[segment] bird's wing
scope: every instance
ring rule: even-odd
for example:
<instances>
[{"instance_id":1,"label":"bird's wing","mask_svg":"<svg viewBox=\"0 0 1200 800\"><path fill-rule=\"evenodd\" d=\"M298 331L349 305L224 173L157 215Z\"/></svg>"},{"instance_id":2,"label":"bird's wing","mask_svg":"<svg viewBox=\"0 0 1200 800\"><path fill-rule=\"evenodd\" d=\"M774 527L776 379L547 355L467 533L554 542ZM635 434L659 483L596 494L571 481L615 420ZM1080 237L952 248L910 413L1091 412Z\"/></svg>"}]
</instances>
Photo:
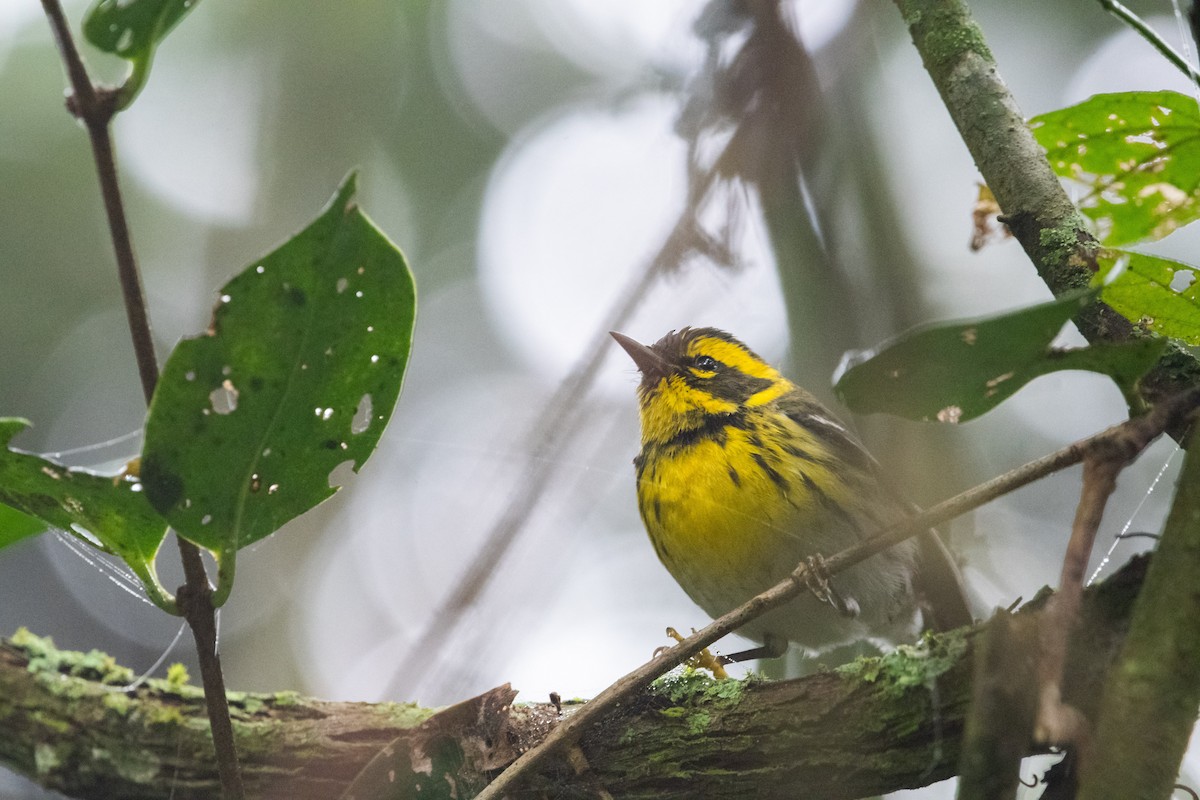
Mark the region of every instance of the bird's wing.
<instances>
[{"instance_id":1,"label":"bird's wing","mask_svg":"<svg viewBox=\"0 0 1200 800\"><path fill-rule=\"evenodd\" d=\"M939 632L972 624L974 620L962 577L953 556L937 533L931 530L918 536L918 560L914 587L928 627ZM843 462L857 469L874 484L881 497L887 497L895 507L912 513L918 510L916 506L903 500L886 485L880 465L852 433L816 400L802 392L793 392L779 399L779 406L781 411L816 436ZM881 525L897 520L876 520Z\"/></svg>"},{"instance_id":2,"label":"bird's wing","mask_svg":"<svg viewBox=\"0 0 1200 800\"><path fill-rule=\"evenodd\" d=\"M851 432L814 398L801 391L794 391L778 399L779 410L805 429L819 438L822 443L828 447L839 460L869 475L878 477L880 470L879 464Z\"/></svg>"}]
</instances>

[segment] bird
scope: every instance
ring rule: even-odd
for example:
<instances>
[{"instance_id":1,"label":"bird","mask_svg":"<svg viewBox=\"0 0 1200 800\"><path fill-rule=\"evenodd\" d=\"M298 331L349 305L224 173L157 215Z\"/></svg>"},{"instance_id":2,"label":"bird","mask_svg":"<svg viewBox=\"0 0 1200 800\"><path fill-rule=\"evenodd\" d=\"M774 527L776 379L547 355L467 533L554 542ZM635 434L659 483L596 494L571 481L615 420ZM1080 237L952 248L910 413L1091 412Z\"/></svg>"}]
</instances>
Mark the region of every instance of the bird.
<instances>
[{"instance_id":1,"label":"bird","mask_svg":"<svg viewBox=\"0 0 1200 800\"><path fill-rule=\"evenodd\" d=\"M712 327L684 327L648 345L615 331L610 333L642 373L637 391L641 426L641 448L634 461L639 512L657 556L692 600L716 619L789 576L799 564L836 553L913 514L917 509L887 487L879 464L849 430L809 392L794 383L731 334ZM955 559L932 529L828 578L824 591L808 592L746 624L737 632L762 646L724 658L725 662L782 655L793 642L811 656L864 639L885 647L913 640L922 628L948 630L973 623L970 605Z\"/></svg>"}]
</instances>

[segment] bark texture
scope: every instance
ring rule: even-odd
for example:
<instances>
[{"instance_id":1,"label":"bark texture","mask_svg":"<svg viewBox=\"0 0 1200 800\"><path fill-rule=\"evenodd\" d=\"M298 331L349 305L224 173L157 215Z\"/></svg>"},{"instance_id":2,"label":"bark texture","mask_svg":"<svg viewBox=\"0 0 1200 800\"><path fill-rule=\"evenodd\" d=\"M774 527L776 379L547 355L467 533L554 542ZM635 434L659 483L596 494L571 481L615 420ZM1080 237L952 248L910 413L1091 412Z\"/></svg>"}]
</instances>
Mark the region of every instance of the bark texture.
<instances>
[{"instance_id":1,"label":"bark texture","mask_svg":"<svg viewBox=\"0 0 1200 800\"><path fill-rule=\"evenodd\" d=\"M1003 211L1005 221L1054 295L1087 285L1097 270L1096 259L1099 245L1066 194L1002 78L981 31L963 0L895 0L926 68L975 163ZM1142 379L1138 389L1149 403L1200 383L1200 362L1184 348L1171 344L1155 369ZM1139 334L1130 322L1099 301L1083 310L1074 320L1089 342L1120 342ZM1183 429L1172 431L1173 437L1182 442Z\"/></svg>"},{"instance_id":2,"label":"bark texture","mask_svg":"<svg viewBox=\"0 0 1200 800\"><path fill-rule=\"evenodd\" d=\"M573 798L664 798L723 797L794 798L800 786L807 797L856 798L930 783L956 774L966 710L972 694L973 657L979 628L939 636L923 645L792 681L714 681L696 672L670 676L586 734L569 756L544 770L517 796ZM555 725L560 713L550 704L512 705L515 693L505 685L440 712L402 704L335 703L295 695L229 693L247 795L254 798L419 797L468 797ZM102 654L60 653L46 640L22 633L0 644L0 762L44 785L77 798L203 798L217 796L219 786L200 689L157 680L130 693L114 689L131 675ZM1122 640L1147 561L1139 558L1086 596L1083 622L1073 642L1066 686L1069 701L1088 713ZM1039 612L1041 597L1017 615L1017 620Z\"/></svg>"}]
</instances>

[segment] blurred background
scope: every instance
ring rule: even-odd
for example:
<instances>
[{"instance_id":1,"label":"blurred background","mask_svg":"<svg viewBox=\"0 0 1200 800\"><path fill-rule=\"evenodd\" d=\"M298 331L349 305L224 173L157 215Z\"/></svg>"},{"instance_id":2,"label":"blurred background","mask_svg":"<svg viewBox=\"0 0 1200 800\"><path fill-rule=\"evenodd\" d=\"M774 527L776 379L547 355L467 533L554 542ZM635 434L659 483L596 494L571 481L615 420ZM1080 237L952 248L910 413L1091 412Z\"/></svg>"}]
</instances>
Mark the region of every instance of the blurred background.
<instances>
[{"instance_id":1,"label":"blurred background","mask_svg":"<svg viewBox=\"0 0 1200 800\"><path fill-rule=\"evenodd\" d=\"M418 326L403 395L375 457L331 501L241 554L235 594L221 613L221 655L231 689L294 690L331 699L449 704L510 680L525 700L592 696L665 643L665 625L685 630L708 622L658 563L636 512L631 461L638 447L634 367L604 333L612 326L646 342L687 324L725 327L831 404L831 377L844 351L873 345L919 322L998 312L1050 298L1016 242L998 237L977 254L968 249L978 176L891 4L836 0L772 3L552 0L308 3L205 1L162 44L145 91L114 128L128 209L161 359L179 338L203 331L222 282L312 220L350 168L360 167L361 206L405 252L418 279ZM75 465L112 469L138 452L144 410L87 139L62 109L65 81L39 3L5 0L0 12L0 413L34 421L15 445ZM868 445L913 500L929 504L1122 419L1119 392L1102 377L1074 372L1041 378L990 415L957 428L873 418L853 421ZM1052 110L1101 92L1189 87L1156 53L1092 2L1042 3L978 0L970 4L1026 116ZM0 551L0 635L24 625L70 649L102 648L141 672L171 645L179 624L117 586L110 571L51 532ZM1069 471L986 507L949 530L982 613L1056 582L1080 478ZM1174 447L1160 442L1124 475L1109 510L1096 563L1119 530L1158 531L1173 491ZM1181 32L1168 0L1129 3L1174 42ZM49 797L18 777L0 771L0 798ZM1155 251L1186 260L1196 237L1183 230ZM178 585L177 553L169 542L158 562L166 586ZM122 64L88 50L94 75L118 80ZM195 667L188 634L167 657ZM950 783L896 797L952 797ZM1116 564L1146 544L1142 538L1116 548ZM86 3L65 3L77 27Z\"/></svg>"}]
</instances>

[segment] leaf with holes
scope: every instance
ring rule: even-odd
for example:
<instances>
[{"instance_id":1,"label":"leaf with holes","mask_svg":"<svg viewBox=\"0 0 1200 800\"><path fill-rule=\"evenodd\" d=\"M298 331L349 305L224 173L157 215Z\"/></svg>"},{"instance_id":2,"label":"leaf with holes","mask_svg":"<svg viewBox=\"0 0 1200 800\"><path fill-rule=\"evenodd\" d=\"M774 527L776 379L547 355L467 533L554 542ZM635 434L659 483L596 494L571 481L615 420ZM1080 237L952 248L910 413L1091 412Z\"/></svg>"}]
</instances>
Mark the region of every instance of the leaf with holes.
<instances>
[{"instance_id":1,"label":"leaf with holes","mask_svg":"<svg viewBox=\"0 0 1200 800\"><path fill-rule=\"evenodd\" d=\"M849 408L858 413L886 412L912 419L955 423L981 416L1039 375L1066 369L1082 369L1111 375L1128 397L1132 384L1156 362L1166 343L1162 340L1142 340L1120 345L1069 350L1052 349L1051 344L1066 322L1097 297L1098 288L1070 292L1051 302L992 317L956 321L920 328L905 334L876 351L850 356L834 388Z\"/></svg>"},{"instance_id":2,"label":"leaf with holes","mask_svg":"<svg viewBox=\"0 0 1200 800\"><path fill-rule=\"evenodd\" d=\"M1091 191L1078 202L1081 211L1097 222L1102 242L1113 246L1162 238L1175 229L1200 217L1200 108L1194 98L1170 91L1099 94L1077 105L1034 117L1029 124L1057 174L1084 185Z\"/></svg>"},{"instance_id":3,"label":"leaf with holes","mask_svg":"<svg viewBox=\"0 0 1200 800\"><path fill-rule=\"evenodd\" d=\"M23 539L40 534L49 527L46 523L6 505L0 504L0 549Z\"/></svg>"},{"instance_id":4,"label":"leaf with holes","mask_svg":"<svg viewBox=\"0 0 1200 800\"><path fill-rule=\"evenodd\" d=\"M180 343L167 361L151 404L140 473L149 499L181 535L217 553L234 551L266 536L332 495L330 472L348 462L356 472L374 449L398 397L410 349L415 313L415 292L411 274L401 252L371 223L354 201L355 177L348 178L319 218L280 248L252 264L223 287L208 332Z\"/></svg>"},{"instance_id":5,"label":"leaf with holes","mask_svg":"<svg viewBox=\"0 0 1200 800\"><path fill-rule=\"evenodd\" d=\"M1190 345L1200 345L1200 288L1197 268L1177 261L1130 251L1103 250L1097 260L1107 271L1123 261L1126 265L1103 290L1101 299L1129 320L1156 334L1181 340Z\"/></svg>"},{"instance_id":6,"label":"leaf with holes","mask_svg":"<svg viewBox=\"0 0 1200 800\"><path fill-rule=\"evenodd\" d=\"M146 582L153 573L153 561L167 530L167 523L150 505L136 480L96 475L85 471L72 469L32 454L11 449L7 446L14 436L29 426L29 421L15 418L0 418L0 503L43 521L40 529L53 526L74 534L83 541L119 556Z\"/></svg>"},{"instance_id":7,"label":"leaf with holes","mask_svg":"<svg viewBox=\"0 0 1200 800\"><path fill-rule=\"evenodd\" d=\"M82 28L88 41L102 51L110 53L131 62L132 74L123 88L122 108L132 100L144 83L157 45L194 7L198 0L96 0L86 14Z\"/></svg>"}]
</instances>

